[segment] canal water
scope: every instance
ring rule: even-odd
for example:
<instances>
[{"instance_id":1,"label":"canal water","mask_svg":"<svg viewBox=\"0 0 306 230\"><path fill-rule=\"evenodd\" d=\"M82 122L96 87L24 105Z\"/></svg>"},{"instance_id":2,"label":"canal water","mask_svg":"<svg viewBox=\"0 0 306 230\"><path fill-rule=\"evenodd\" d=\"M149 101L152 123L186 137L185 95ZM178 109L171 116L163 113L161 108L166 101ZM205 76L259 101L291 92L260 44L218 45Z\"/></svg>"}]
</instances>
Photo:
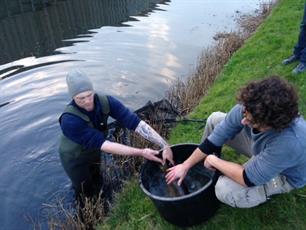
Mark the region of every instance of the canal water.
<instances>
[{"instance_id":1,"label":"canal water","mask_svg":"<svg viewBox=\"0 0 306 230\"><path fill-rule=\"evenodd\" d=\"M165 0L75 0L47 1L22 0L2 1L0 8L0 116L1 120L0 145L0 205L0 229L33 229L33 223L40 223L45 230L48 217L52 211L52 204L61 199L65 204L72 201L72 191L70 183L61 166L58 154L58 139L60 131L58 118L69 99L65 82L65 76L70 69L78 68L87 72L94 84L96 91L115 96L133 110L140 108L148 101L156 101L162 98L169 87L178 79L185 79L194 69L202 49L214 44L213 36L218 32L234 30L236 26L235 19L239 14L252 12L258 7L262 0Z\"/></svg>"}]
</instances>

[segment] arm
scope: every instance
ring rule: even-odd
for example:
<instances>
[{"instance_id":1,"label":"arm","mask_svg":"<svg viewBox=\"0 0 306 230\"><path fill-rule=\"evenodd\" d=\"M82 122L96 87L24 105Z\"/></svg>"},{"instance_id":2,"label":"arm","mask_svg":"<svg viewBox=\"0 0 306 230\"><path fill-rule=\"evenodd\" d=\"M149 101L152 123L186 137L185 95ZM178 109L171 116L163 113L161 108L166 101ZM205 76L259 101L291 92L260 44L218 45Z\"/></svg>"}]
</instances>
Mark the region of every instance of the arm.
<instances>
[{"instance_id":1,"label":"arm","mask_svg":"<svg viewBox=\"0 0 306 230\"><path fill-rule=\"evenodd\" d=\"M115 119L123 126L131 130L134 130L143 137L151 142L160 146L163 150L163 163L164 165L166 159L167 159L173 164L174 164L173 159L172 161L173 156L172 152L166 141L151 127L143 121L140 120L138 116L134 113L132 112L119 101L113 97L109 96L108 97L110 105L110 115Z\"/></svg>"},{"instance_id":2,"label":"arm","mask_svg":"<svg viewBox=\"0 0 306 230\"><path fill-rule=\"evenodd\" d=\"M194 151L189 158L188 158L181 164L180 164L168 169L167 171L166 180L167 184L169 184L178 179L178 185L180 186L189 169L193 166L199 162L203 160L207 157L207 154L204 153L198 148L194 150Z\"/></svg>"},{"instance_id":3,"label":"arm","mask_svg":"<svg viewBox=\"0 0 306 230\"><path fill-rule=\"evenodd\" d=\"M88 123L82 119L72 114L66 113L62 115L60 124L61 126L62 131L65 136L72 141L80 145L85 149L100 149L101 146L105 140L104 134L98 130L94 128L88 126Z\"/></svg>"},{"instance_id":4,"label":"arm","mask_svg":"<svg viewBox=\"0 0 306 230\"><path fill-rule=\"evenodd\" d=\"M210 134L208 138L210 142L217 146L223 146L223 144L227 141L231 139L239 133L244 127L245 126L241 124L241 120L243 119L242 106L238 104L232 108L230 112L226 114L226 116L223 121L222 121L214 128L212 133Z\"/></svg>"},{"instance_id":5,"label":"arm","mask_svg":"<svg viewBox=\"0 0 306 230\"><path fill-rule=\"evenodd\" d=\"M231 162L223 160L214 155L208 155L205 160L204 162L204 166L207 168L212 168L217 169L226 176L230 178L243 186L247 186L245 183L243 176L244 167L243 166L236 163Z\"/></svg>"},{"instance_id":6,"label":"arm","mask_svg":"<svg viewBox=\"0 0 306 230\"><path fill-rule=\"evenodd\" d=\"M263 143L266 146L255 156L254 156L244 165L245 169L245 173L251 182L255 185L260 185L266 183L276 176L280 174L289 175L289 173L294 176L297 175L298 169L305 149L301 143L305 142L305 136L296 137L296 133L287 132L284 129L282 132L283 135L279 134L279 136L269 139L269 142Z\"/></svg>"},{"instance_id":7,"label":"arm","mask_svg":"<svg viewBox=\"0 0 306 230\"><path fill-rule=\"evenodd\" d=\"M281 139L275 138L274 139L269 139L268 143L263 144L265 147L261 152L249 159L247 163L243 166L239 164L223 160L213 155L209 155L204 162L204 166L208 168L213 168L217 169L225 175L243 186L249 186L261 185L266 183L274 177L278 175L283 171L291 167L299 159L295 159L296 155L293 153L301 152L301 148L299 151L299 145L296 140L295 136L290 138L288 135L284 135ZM289 151L292 157L288 158L288 155Z\"/></svg>"},{"instance_id":8,"label":"arm","mask_svg":"<svg viewBox=\"0 0 306 230\"><path fill-rule=\"evenodd\" d=\"M165 140L149 125L145 122L144 121L140 121L140 122L137 127L136 126L135 132L139 134L146 139L153 143L158 145L159 146L163 149L163 165L167 159L168 160L170 161L172 165L174 165L173 156L172 150L171 149Z\"/></svg>"},{"instance_id":9,"label":"arm","mask_svg":"<svg viewBox=\"0 0 306 230\"><path fill-rule=\"evenodd\" d=\"M102 145L101 148L101 150L109 153L114 154L129 156L141 156L149 160L152 160L157 162L162 163L162 160L155 156L156 155L158 154L158 151L153 150L148 148L142 149L132 147L124 145L106 140Z\"/></svg>"}]
</instances>

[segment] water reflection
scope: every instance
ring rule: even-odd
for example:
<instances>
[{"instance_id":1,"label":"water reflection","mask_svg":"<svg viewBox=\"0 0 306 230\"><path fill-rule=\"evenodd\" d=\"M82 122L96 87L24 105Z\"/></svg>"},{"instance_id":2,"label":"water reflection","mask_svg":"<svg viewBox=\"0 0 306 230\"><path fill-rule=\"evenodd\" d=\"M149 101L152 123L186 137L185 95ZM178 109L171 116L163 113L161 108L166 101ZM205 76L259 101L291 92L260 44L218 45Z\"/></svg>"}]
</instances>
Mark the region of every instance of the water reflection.
<instances>
[{"instance_id":1,"label":"water reflection","mask_svg":"<svg viewBox=\"0 0 306 230\"><path fill-rule=\"evenodd\" d=\"M125 0L90 0L92 1L85 0L47 1L27 0L12 0L8 1L1 1L0 14L1 21L0 22L0 47L1 51L0 60L0 65L20 58L30 56L34 56L38 57L52 54L56 48L64 46L69 46L76 42L85 42L93 32L88 32L89 29L96 28L103 26L123 26L122 22L129 20L131 15L147 14L156 3L167 2L170 1L152 0L144 0L140 1L136 0L131 1ZM80 38L73 41L67 40L70 38L76 38ZM81 35L86 33L86 37Z\"/></svg>"},{"instance_id":2,"label":"water reflection","mask_svg":"<svg viewBox=\"0 0 306 230\"><path fill-rule=\"evenodd\" d=\"M0 108L4 106L9 104L11 102L7 102L0 104Z\"/></svg>"},{"instance_id":3,"label":"water reflection","mask_svg":"<svg viewBox=\"0 0 306 230\"><path fill-rule=\"evenodd\" d=\"M79 60L63 60L59 61L49 61L44 63L36 64L33 65L31 62L30 65L26 66L20 65L13 66L6 68L5 68L0 71L0 80L4 79L11 76L14 76L19 73L33 69L36 69L43 66L52 65L66 62L77 61L81 61ZM3 74L1 74L2 71Z\"/></svg>"}]
</instances>

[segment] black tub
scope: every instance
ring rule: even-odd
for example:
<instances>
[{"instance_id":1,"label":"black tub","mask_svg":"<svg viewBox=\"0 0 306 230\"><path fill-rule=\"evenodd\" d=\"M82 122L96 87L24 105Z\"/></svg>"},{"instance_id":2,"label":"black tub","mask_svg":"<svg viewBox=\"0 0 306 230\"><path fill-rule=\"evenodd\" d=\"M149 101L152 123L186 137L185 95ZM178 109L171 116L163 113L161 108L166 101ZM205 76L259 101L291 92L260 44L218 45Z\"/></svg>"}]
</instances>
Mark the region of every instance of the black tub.
<instances>
[{"instance_id":1,"label":"black tub","mask_svg":"<svg viewBox=\"0 0 306 230\"><path fill-rule=\"evenodd\" d=\"M201 223L209 219L215 213L219 206L219 203L215 196L214 187L214 182L217 176L214 172L208 170L204 167L202 162L191 168L185 178L181 187L175 185L167 186L164 177L165 174L160 164L148 160L142 167L140 182L140 186L144 193L150 197L162 217L172 224L183 227L193 226ZM192 152L199 146L195 144L180 144L178 145L171 146L176 164L181 163L190 156Z\"/></svg>"}]
</instances>

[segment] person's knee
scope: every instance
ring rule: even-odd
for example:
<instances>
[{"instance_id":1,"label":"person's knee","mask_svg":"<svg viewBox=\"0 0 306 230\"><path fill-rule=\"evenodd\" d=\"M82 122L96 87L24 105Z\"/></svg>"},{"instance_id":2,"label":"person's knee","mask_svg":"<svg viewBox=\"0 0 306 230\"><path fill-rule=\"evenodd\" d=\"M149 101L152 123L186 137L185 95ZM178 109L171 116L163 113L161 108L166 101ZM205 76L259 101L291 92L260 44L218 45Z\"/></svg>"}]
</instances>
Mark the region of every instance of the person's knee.
<instances>
[{"instance_id":1,"label":"person's knee","mask_svg":"<svg viewBox=\"0 0 306 230\"><path fill-rule=\"evenodd\" d=\"M224 113L220 112L213 112L207 119L203 134L201 140L202 143L213 131L216 125L222 121L224 119L225 115Z\"/></svg>"},{"instance_id":2,"label":"person's knee","mask_svg":"<svg viewBox=\"0 0 306 230\"><path fill-rule=\"evenodd\" d=\"M220 176L215 186L215 192L216 196L219 201L232 207L245 208L249 208L257 206L262 203L266 202L266 198L265 193L263 187L250 188L242 186L228 178L224 176Z\"/></svg>"},{"instance_id":3,"label":"person's knee","mask_svg":"<svg viewBox=\"0 0 306 230\"><path fill-rule=\"evenodd\" d=\"M213 124L217 124L223 120L226 115L225 113L218 111L216 112L211 113L207 120L209 123Z\"/></svg>"},{"instance_id":4,"label":"person's knee","mask_svg":"<svg viewBox=\"0 0 306 230\"><path fill-rule=\"evenodd\" d=\"M224 203L233 207L236 207L235 201L232 195L233 193L232 188L228 185L228 181L226 177L222 176L220 176L215 186L215 194L217 198L220 202Z\"/></svg>"}]
</instances>

